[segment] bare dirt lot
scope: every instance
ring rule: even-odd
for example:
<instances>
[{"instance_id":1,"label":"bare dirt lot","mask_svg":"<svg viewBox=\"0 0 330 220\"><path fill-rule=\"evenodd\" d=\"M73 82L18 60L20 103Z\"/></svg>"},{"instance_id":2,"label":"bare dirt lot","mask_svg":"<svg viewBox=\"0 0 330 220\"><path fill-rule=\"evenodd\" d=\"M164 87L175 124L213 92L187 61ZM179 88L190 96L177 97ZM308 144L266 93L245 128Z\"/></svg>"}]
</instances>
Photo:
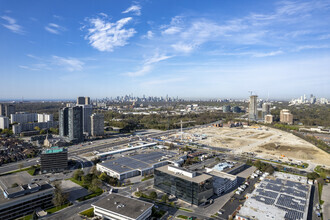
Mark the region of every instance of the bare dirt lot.
<instances>
[{"instance_id":1,"label":"bare dirt lot","mask_svg":"<svg viewBox=\"0 0 330 220\"><path fill-rule=\"evenodd\" d=\"M312 163L330 166L330 155L304 140L293 135L293 134L275 129L263 127L261 128L226 128L209 127L205 128L201 128L189 130L188 133L201 134L207 135L207 138L197 142L215 147L230 148L234 153L253 152L257 154L257 155L266 159L279 159L280 156L285 160L289 158L298 161L312 162Z\"/></svg>"}]
</instances>

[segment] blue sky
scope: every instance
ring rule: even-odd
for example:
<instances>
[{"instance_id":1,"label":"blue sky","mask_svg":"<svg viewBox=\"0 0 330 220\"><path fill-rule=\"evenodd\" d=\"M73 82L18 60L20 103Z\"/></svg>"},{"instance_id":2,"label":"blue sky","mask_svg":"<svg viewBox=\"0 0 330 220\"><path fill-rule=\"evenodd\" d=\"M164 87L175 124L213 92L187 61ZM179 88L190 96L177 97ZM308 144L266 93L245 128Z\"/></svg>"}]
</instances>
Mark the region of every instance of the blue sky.
<instances>
[{"instance_id":1,"label":"blue sky","mask_svg":"<svg viewBox=\"0 0 330 220\"><path fill-rule=\"evenodd\" d=\"M24 97L26 99L50 99L73 98L81 95L98 98L129 94L155 96L172 96L202 98L244 98L249 95L248 91L253 91L262 98L266 98L269 93L270 98L287 99L311 93L319 97L330 97L330 0L308 1L285 1L207 0L203 1L191 0L98 1L74 0L64 1L44 0L0 0L0 99L11 99Z\"/></svg>"}]
</instances>

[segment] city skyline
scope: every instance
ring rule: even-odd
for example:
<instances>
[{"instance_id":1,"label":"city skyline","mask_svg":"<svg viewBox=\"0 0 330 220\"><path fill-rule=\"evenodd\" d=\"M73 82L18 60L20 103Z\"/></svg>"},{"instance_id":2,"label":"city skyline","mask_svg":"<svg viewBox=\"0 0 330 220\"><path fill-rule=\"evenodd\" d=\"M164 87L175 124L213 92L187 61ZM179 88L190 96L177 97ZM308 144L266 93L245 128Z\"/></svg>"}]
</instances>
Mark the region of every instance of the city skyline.
<instances>
[{"instance_id":1,"label":"city skyline","mask_svg":"<svg viewBox=\"0 0 330 220\"><path fill-rule=\"evenodd\" d=\"M330 1L268 1L236 2L214 1L203 2L193 1L121 1L100 1L96 3L89 1L71 1L65 4L58 1L4 1L0 6L0 77L6 81L0 87L0 99L20 99L23 95L24 99L69 99L82 95L87 95L93 98L114 97L132 93L136 96L158 96L208 98L246 98L252 89L259 97L288 100L306 94L313 94L317 97L330 98L330 73L330 25L327 21L330 17Z\"/></svg>"}]
</instances>

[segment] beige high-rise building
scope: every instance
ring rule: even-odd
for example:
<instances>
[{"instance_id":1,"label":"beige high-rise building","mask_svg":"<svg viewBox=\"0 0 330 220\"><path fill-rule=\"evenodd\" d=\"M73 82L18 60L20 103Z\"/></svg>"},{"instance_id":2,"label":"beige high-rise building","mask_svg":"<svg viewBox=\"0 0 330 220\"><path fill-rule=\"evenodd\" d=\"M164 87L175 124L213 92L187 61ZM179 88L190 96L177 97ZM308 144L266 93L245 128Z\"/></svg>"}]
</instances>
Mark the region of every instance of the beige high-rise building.
<instances>
[{"instance_id":1,"label":"beige high-rise building","mask_svg":"<svg viewBox=\"0 0 330 220\"><path fill-rule=\"evenodd\" d=\"M293 113L292 115L288 109L284 109L280 111L280 122L289 124L293 124Z\"/></svg>"},{"instance_id":2,"label":"beige high-rise building","mask_svg":"<svg viewBox=\"0 0 330 220\"><path fill-rule=\"evenodd\" d=\"M95 113L90 116L91 120L91 135L95 137L96 136L100 136L104 135L104 115L102 114L97 114Z\"/></svg>"},{"instance_id":3,"label":"beige high-rise building","mask_svg":"<svg viewBox=\"0 0 330 220\"><path fill-rule=\"evenodd\" d=\"M266 115L265 116L264 121L265 123L269 123L269 124L273 122L273 115L269 114L268 114Z\"/></svg>"}]
</instances>

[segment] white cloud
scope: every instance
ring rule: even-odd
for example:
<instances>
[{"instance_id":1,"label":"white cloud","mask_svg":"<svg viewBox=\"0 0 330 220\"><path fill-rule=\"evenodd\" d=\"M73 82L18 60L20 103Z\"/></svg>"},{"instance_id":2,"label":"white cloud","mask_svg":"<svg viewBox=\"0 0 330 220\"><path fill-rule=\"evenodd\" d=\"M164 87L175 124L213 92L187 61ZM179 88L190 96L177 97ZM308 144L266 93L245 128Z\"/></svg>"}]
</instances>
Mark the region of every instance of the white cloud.
<instances>
[{"instance_id":1,"label":"white cloud","mask_svg":"<svg viewBox=\"0 0 330 220\"><path fill-rule=\"evenodd\" d=\"M299 51L309 49L325 49L330 48L330 45L305 45L297 47L294 51Z\"/></svg>"},{"instance_id":2,"label":"white cloud","mask_svg":"<svg viewBox=\"0 0 330 220\"><path fill-rule=\"evenodd\" d=\"M154 33L152 31L148 31L145 35L142 36L142 39L148 38L146 39L152 39L154 37Z\"/></svg>"},{"instance_id":3,"label":"white cloud","mask_svg":"<svg viewBox=\"0 0 330 220\"><path fill-rule=\"evenodd\" d=\"M265 57L278 55L283 53L283 51L279 50L278 51L274 51L266 53L254 53L253 56L256 57Z\"/></svg>"},{"instance_id":4,"label":"white cloud","mask_svg":"<svg viewBox=\"0 0 330 220\"><path fill-rule=\"evenodd\" d=\"M192 51L195 47L192 45L182 43L179 43L171 45L176 51L184 53L188 53L192 52Z\"/></svg>"},{"instance_id":5,"label":"white cloud","mask_svg":"<svg viewBox=\"0 0 330 220\"><path fill-rule=\"evenodd\" d=\"M124 46L127 44L128 39L132 37L136 32L134 28L125 29L124 26L129 23L133 18L129 17L121 19L114 23L108 22L105 17L101 18L88 18L86 19L89 23L90 28L88 30L88 34L84 37L90 42L91 46L100 51L107 51L112 52L115 47L119 47Z\"/></svg>"},{"instance_id":6,"label":"white cloud","mask_svg":"<svg viewBox=\"0 0 330 220\"><path fill-rule=\"evenodd\" d=\"M72 57L67 58L56 56L52 56L53 60L53 63L58 66L62 67L68 71L72 72L75 71L79 71L83 70L84 62L81 61L75 58L70 58Z\"/></svg>"},{"instance_id":7,"label":"white cloud","mask_svg":"<svg viewBox=\"0 0 330 220\"><path fill-rule=\"evenodd\" d=\"M46 27L45 25L45 29L49 32L55 34L60 34L60 32L65 30L66 29L57 24L53 23L49 23Z\"/></svg>"},{"instance_id":8,"label":"white cloud","mask_svg":"<svg viewBox=\"0 0 330 220\"><path fill-rule=\"evenodd\" d=\"M129 72L123 75L126 75L132 77L143 76L149 73L153 68L153 64L155 64L161 61L166 60L174 56L168 56L163 54L159 54L157 51L153 56L145 60L143 66L137 71L133 72Z\"/></svg>"},{"instance_id":9,"label":"white cloud","mask_svg":"<svg viewBox=\"0 0 330 220\"><path fill-rule=\"evenodd\" d=\"M15 19L5 15L6 16L2 16L0 17L8 23L4 24L1 24L5 27L15 33L22 34L24 34L23 28L19 25L17 24Z\"/></svg>"},{"instance_id":10,"label":"white cloud","mask_svg":"<svg viewBox=\"0 0 330 220\"><path fill-rule=\"evenodd\" d=\"M140 16L141 14L141 6L137 5L133 5L131 6L121 13L127 13L132 12L136 15Z\"/></svg>"}]
</instances>

